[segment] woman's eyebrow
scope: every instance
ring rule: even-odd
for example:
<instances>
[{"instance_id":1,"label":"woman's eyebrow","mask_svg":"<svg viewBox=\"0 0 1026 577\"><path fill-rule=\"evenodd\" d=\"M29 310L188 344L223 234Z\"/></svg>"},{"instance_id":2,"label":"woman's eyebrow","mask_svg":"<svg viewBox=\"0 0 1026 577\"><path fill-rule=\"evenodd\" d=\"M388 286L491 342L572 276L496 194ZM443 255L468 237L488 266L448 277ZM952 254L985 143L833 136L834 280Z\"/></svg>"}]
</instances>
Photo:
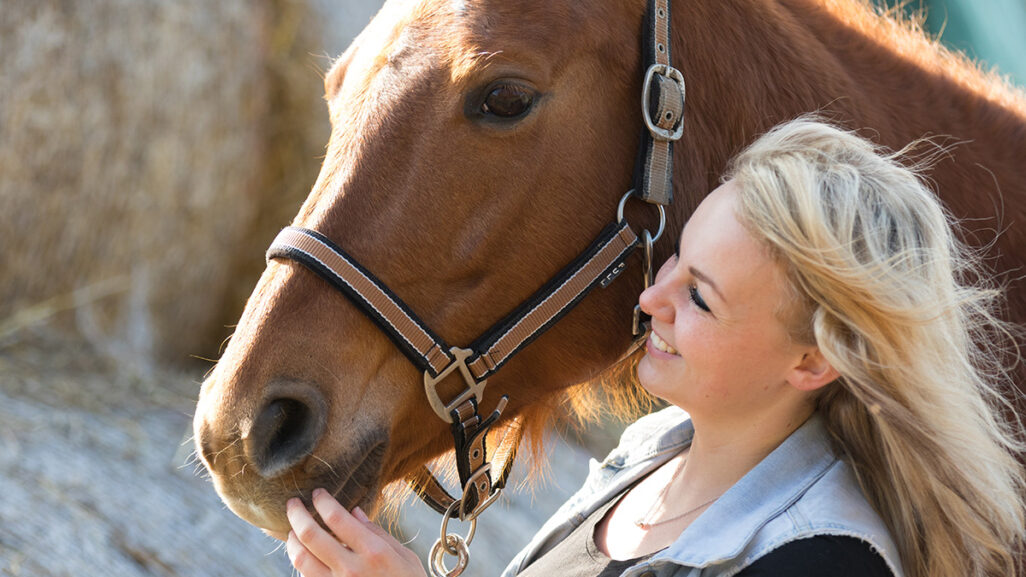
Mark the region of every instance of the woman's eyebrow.
<instances>
[{"instance_id":1,"label":"woman's eyebrow","mask_svg":"<svg viewBox=\"0 0 1026 577\"><path fill-rule=\"evenodd\" d=\"M690 274L707 285L712 288L719 298L719 299L725 303L727 302L714 282L707 275L690 265L689 270Z\"/></svg>"}]
</instances>

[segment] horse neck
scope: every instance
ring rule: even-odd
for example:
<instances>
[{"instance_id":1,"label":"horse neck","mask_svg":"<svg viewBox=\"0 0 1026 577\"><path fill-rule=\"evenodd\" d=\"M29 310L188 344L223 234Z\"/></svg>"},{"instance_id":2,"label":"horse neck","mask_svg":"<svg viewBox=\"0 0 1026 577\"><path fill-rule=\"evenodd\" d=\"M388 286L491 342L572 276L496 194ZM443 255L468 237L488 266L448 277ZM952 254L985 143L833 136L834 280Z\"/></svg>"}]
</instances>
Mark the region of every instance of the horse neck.
<instances>
[{"instance_id":1,"label":"horse neck","mask_svg":"<svg viewBox=\"0 0 1026 577\"><path fill-rule=\"evenodd\" d=\"M714 180L724 161L743 144L777 123L808 111L822 111L826 116L857 129L869 128L883 144L899 148L912 140L930 134L999 144L986 148L987 164L1011 163L1026 147L1026 97L994 77L980 72L972 63L943 49L908 26L881 19L861 2L832 0L781 0L774 2L751 0L695 0L675 4L674 57L688 79L689 134L703 141L688 143L688 150L715 148L708 156L715 172L707 177Z\"/></svg>"},{"instance_id":2,"label":"horse neck","mask_svg":"<svg viewBox=\"0 0 1026 577\"><path fill-rule=\"evenodd\" d=\"M705 193L715 187L728 159L772 125L814 110L895 150L929 134L959 142L951 158L943 160L930 173L947 205L957 217L980 220L980 243L994 238L994 228L1007 228L1009 215L1026 214L1026 181L1020 177L1022 159L1026 153L1026 97L994 76L985 74L963 57L950 53L906 25L881 19L864 3L854 0L693 0L674 4L674 59L688 80L686 136L675 153L677 190L682 191L673 219L679 226ZM999 270L1026 266L1019 247L1026 242L1026 233L1009 230L996 240Z\"/></svg>"}]
</instances>

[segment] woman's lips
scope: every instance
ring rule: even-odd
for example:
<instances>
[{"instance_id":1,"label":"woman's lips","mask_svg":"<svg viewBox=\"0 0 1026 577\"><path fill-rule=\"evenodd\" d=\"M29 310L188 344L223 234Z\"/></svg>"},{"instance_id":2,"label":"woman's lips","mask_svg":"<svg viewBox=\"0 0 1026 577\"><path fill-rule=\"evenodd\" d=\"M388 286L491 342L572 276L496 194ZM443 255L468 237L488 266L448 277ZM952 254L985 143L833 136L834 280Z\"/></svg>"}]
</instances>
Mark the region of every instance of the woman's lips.
<instances>
[{"instance_id":1,"label":"woman's lips","mask_svg":"<svg viewBox=\"0 0 1026 577\"><path fill-rule=\"evenodd\" d=\"M675 356L679 356L678 351L670 345L654 331L651 331L649 342L651 343L651 347L661 352Z\"/></svg>"}]
</instances>

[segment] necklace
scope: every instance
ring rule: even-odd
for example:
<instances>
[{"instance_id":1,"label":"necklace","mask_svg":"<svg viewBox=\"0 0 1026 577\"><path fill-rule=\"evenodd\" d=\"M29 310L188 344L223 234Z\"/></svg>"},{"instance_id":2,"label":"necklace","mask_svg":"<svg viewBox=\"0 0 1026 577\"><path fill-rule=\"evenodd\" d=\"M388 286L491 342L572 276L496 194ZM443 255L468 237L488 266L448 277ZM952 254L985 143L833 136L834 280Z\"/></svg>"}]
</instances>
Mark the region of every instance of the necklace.
<instances>
[{"instance_id":1,"label":"necklace","mask_svg":"<svg viewBox=\"0 0 1026 577\"><path fill-rule=\"evenodd\" d=\"M674 474L658 494L657 498L642 517L637 518L633 523L639 528L643 530L648 530L654 527L682 519L715 502L722 494L721 493L708 501L701 504L682 513L669 518L661 519L657 521L648 521L657 505L663 502L673 479L685 466L687 459L684 459Z\"/></svg>"}]
</instances>

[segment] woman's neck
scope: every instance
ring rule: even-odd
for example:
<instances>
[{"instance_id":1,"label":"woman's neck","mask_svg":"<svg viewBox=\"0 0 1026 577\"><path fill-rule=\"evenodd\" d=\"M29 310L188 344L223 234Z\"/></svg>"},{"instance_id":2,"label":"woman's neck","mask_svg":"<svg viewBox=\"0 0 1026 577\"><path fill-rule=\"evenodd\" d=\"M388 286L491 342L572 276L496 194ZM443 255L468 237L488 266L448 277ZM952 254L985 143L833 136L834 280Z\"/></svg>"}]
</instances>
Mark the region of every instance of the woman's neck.
<instances>
[{"instance_id":1,"label":"woman's neck","mask_svg":"<svg viewBox=\"0 0 1026 577\"><path fill-rule=\"evenodd\" d=\"M674 484L695 496L710 495L725 491L739 480L781 444L811 416L814 410L811 406L785 415L762 415L756 418L723 420L692 417L695 433L690 449L687 464Z\"/></svg>"}]
</instances>

